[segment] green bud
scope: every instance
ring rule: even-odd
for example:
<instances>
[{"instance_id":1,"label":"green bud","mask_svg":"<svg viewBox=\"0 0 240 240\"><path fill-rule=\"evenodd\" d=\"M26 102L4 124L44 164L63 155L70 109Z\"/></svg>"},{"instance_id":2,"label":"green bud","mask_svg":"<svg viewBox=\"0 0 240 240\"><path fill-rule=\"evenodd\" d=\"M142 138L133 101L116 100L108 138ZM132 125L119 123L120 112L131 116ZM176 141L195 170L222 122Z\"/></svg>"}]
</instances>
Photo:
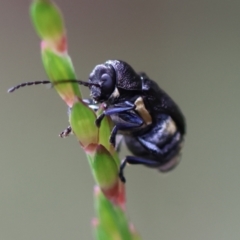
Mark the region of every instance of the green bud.
<instances>
[{"instance_id":1,"label":"green bud","mask_svg":"<svg viewBox=\"0 0 240 240\"><path fill-rule=\"evenodd\" d=\"M130 240L132 239L131 234L129 230L128 223L123 211L120 207L114 205L103 195L99 189L95 189L95 205L97 213L97 217L99 221L99 223L102 229L102 231L104 231L108 237L108 239L117 240Z\"/></svg>"},{"instance_id":2,"label":"green bud","mask_svg":"<svg viewBox=\"0 0 240 240\"><path fill-rule=\"evenodd\" d=\"M118 168L112 156L111 155L103 145L98 145L98 146L92 159L92 169L95 180L102 190L103 189L109 189L116 185L118 181Z\"/></svg>"},{"instance_id":3,"label":"green bud","mask_svg":"<svg viewBox=\"0 0 240 240\"><path fill-rule=\"evenodd\" d=\"M70 124L72 128L72 129L79 141L82 146L86 151L86 148L90 145L98 144L98 129L95 124L96 115L95 114L93 110L91 109L84 103L79 99L79 101L74 104L71 110L70 117Z\"/></svg>"},{"instance_id":4,"label":"green bud","mask_svg":"<svg viewBox=\"0 0 240 240\"><path fill-rule=\"evenodd\" d=\"M68 55L59 55L51 51L51 49L45 48L46 49L42 49L42 59L45 70L48 76L52 82L71 79L71 80L76 79L76 77L71 59ZM73 105L76 96L80 97L81 96L80 91L78 84L72 83L65 83L63 84L58 84L54 85L57 91L66 103L71 107Z\"/></svg>"},{"instance_id":5,"label":"green bud","mask_svg":"<svg viewBox=\"0 0 240 240\"><path fill-rule=\"evenodd\" d=\"M34 26L37 32L41 39L57 39L63 35L64 35L64 24L61 13L59 9L55 4L50 1L46 0L37 0L33 1L30 7L30 15Z\"/></svg>"}]
</instances>

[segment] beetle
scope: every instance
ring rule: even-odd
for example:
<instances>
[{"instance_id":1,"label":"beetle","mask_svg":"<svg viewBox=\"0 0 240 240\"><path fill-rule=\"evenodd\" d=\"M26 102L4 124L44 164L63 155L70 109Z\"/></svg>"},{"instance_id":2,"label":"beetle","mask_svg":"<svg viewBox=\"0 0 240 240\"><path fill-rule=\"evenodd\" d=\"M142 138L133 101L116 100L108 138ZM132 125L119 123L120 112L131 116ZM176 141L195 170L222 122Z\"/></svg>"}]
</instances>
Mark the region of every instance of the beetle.
<instances>
[{"instance_id":1,"label":"beetle","mask_svg":"<svg viewBox=\"0 0 240 240\"><path fill-rule=\"evenodd\" d=\"M74 82L89 87L91 100L84 100L91 108L96 110L99 103L105 103L105 110L97 118L95 123L99 128L102 120L106 116L110 116L114 124L109 140L111 144L115 145L117 133L123 135L126 145L133 155L126 156L121 163L119 171L119 176L122 182L126 181L123 171L127 163L132 164L141 164L148 167L157 169L161 172L167 172L175 168L179 163L186 130L185 118L179 107L167 93L159 87L157 83L149 78L145 73L136 73L132 67L126 62L118 60L109 60L104 63L97 65L90 74L88 81L74 80L64 80L55 84L70 82ZM27 85L44 84L51 83L48 81L37 81L24 83L10 89L9 92L12 92L19 88ZM69 127L59 135L66 136L71 132L71 127Z\"/></svg>"}]
</instances>

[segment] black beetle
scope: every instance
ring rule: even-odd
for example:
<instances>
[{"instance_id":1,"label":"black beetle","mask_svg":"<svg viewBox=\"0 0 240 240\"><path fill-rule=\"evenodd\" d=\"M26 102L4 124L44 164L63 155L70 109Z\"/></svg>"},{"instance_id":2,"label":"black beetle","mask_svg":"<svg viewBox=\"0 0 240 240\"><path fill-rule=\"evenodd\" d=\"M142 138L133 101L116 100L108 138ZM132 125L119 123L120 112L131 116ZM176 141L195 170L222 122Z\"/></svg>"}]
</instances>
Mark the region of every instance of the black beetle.
<instances>
[{"instance_id":1,"label":"black beetle","mask_svg":"<svg viewBox=\"0 0 240 240\"><path fill-rule=\"evenodd\" d=\"M107 114L113 120L114 124L110 138L110 142L115 146L115 141L117 133L122 134L127 146L134 156L126 156L121 163L119 174L120 179L125 182L123 173L126 163L133 164L141 164L152 168L156 168L163 173L171 170L178 164L186 130L185 121L183 114L175 102L152 80L144 73L137 74L130 65L123 61L115 60L109 60L103 64L97 65L90 74L88 82L77 80L65 80L59 83L74 82L89 87L91 97L95 103L106 103L106 110L97 118L96 125L100 126L102 120ZM51 83L48 81L37 81L33 82L24 83L9 89L9 93L17 89L27 85ZM90 100L85 100L93 110L98 107ZM69 126L66 131L62 132L61 136L67 135L72 131Z\"/></svg>"}]
</instances>

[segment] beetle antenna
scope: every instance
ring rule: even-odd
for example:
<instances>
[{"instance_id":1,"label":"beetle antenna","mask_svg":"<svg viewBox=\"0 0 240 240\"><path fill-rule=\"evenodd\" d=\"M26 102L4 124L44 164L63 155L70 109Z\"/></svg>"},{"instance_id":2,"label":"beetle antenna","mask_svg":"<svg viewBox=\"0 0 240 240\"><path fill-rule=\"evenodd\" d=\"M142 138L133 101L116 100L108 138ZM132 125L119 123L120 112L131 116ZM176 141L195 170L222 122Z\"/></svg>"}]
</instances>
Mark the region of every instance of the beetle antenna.
<instances>
[{"instance_id":1,"label":"beetle antenna","mask_svg":"<svg viewBox=\"0 0 240 240\"><path fill-rule=\"evenodd\" d=\"M47 84L51 83L52 85L56 85L64 83L76 83L80 85L87 86L85 87L93 86L97 86L99 87L100 85L95 83L91 83L79 80L64 80L55 82L51 82L47 80L44 80L40 81L28 82L22 83L13 87L9 89L8 88L8 93L11 93L20 88L27 86L37 85L42 84Z\"/></svg>"},{"instance_id":2,"label":"beetle antenna","mask_svg":"<svg viewBox=\"0 0 240 240\"><path fill-rule=\"evenodd\" d=\"M16 90L23 87L28 86L35 85L44 84L48 84L52 82L45 80L41 81L28 82L22 83L13 87L9 89L8 88L8 93L14 92Z\"/></svg>"},{"instance_id":3,"label":"beetle antenna","mask_svg":"<svg viewBox=\"0 0 240 240\"><path fill-rule=\"evenodd\" d=\"M100 85L96 83L90 83L85 81L79 80L70 79L68 80L64 80L60 81L52 82L53 85L56 85L64 83L76 83L80 85L87 86L85 87L95 86L100 87Z\"/></svg>"}]
</instances>

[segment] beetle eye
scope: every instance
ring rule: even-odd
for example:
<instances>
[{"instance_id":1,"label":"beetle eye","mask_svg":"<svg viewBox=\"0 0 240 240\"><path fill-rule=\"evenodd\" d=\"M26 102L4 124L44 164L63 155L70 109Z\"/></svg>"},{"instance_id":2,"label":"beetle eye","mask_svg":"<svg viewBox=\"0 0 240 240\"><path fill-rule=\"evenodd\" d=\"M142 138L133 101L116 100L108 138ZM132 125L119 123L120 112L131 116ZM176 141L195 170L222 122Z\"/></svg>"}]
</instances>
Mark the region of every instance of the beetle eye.
<instances>
[{"instance_id":1,"label":"beetle eye","mask_svg":"<svg viewBox=\"0 0 240 240\"><path fill-rule=\"evenodd\" d=\"M102 91L106 94L111 94L114 89L115 82L114 80L109 74L105 73L103 75L102 73L101 79L101 83Z\"/></svg>"}]
</instances>

